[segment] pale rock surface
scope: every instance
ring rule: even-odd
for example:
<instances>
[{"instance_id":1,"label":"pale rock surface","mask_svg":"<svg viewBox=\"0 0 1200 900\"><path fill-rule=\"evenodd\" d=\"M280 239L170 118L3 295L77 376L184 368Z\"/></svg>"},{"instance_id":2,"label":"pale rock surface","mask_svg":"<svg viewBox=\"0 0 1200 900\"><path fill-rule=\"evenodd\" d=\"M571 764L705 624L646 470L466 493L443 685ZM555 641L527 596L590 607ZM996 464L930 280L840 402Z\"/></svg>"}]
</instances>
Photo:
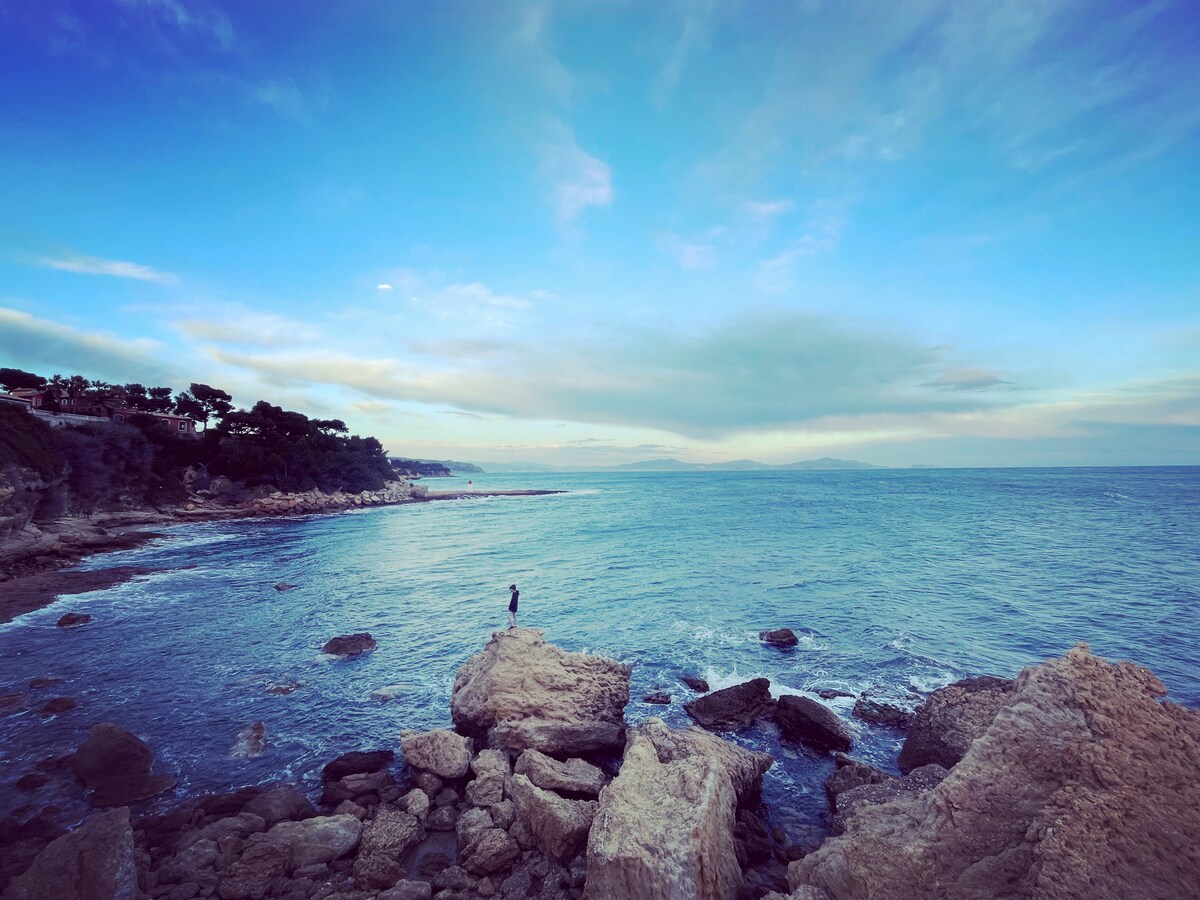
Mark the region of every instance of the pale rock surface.
<instances>
[{"instance_id":1,"label":"pale rock surface","mask_svg":"<svg viewBox=\"0 0 1200 900\"><path fill-rule=\"evenodd\" d=\"M522 774L513 775L510 789L518 817L528 826L538 844L546 854L566 863L584 847L598 805L596 801L565 799L550 791L541 789Z\"/></svg>"},{"instance_id":2,"label":"pale rock surface","mask_svg":"<svg viewBox=\"0 0 1200 900\"><path fill-rule=\"evenodd\" d=\"M13 879L3 893L3 900L138 900L141 895L138 889L132 830L127 808L117 808L96 816L81 826L49 843L34 860L27 871Z\"/></svg>"},{"instance_id":3,"label":"pale rock surface","mask_svg":"<svg viewBox=\"0 0 1200 900\"><path fill-rule=\"evenodd\" d=\"M280 822L266 832L265 840L288 847L288 871L306 866L331 862L342 857L358 846L363 830L362 822L353 815L311 817L302 821L290 821Z\"/></svg>"},{"instance_id":4,"label":"pale rock surface","mask_svg":"<svg viewBox=\"0 0 1200 900\"><path fill-rule=\"evenodd\" d=\"M400 803L407 812L412 815L419 821L424 821L430 812L431 804L429 796L419 788L413 788L400 799Z\"/></svg>"},{"instance_id":5,"label":"pale rock surface","mask_svg":"<svg viewBox=\"0 0 1200 900\"><path fill-rule=\"evenodd\" d=\"M1200 883L1200 853L1193 837L1200 831L1200 713L1160 699L1166 690L1150 672L1131 663L1111 664L1096 657L1082 643L1064 656L1025 670L986 731L976 739L942 782L928 791L882 804L861 806L848 820L846 835L829 839L820 849L789 866L789 885L819 887L835 900L866 897L883 900L928 896L929 885L938 885L939 896L961 900L992 900L1002 885L1004 898L1050 900L1122 898L1175 898L1191 894Z\"/></svg>"},{"instance_id":6,"label":"pale rock surface","mask_svg":"<svg viewBox=\"0 0 1200 900\"><path fill-rule=\"evenodd\" d=\"M405 761L414 768L431 772L442 778L459 778L467 774L471 760L472 743L470 739L449 730L442 729L428 732L402 731L400 742Z\"/></svg>"},{"instance_id":7,"label":"pale rock surface","mask_svg":"<svg viewBox=\"0 0 1200 900\"><path fill-rule=\"evenodd\" d=\"M598 796L606 781L604 774L599 768L580 759L556 760L534 749L530 749L523 752L516 762L514 772L526 776L533 784L542 789L579 794L594 797Z\"/></svg>"},{"instance_id":8,"label":"pale rock surface","mask_svg":"<svg viewBox=\"0 0 1200 900\"><path fill-rule=\"evenodd\" d=\"M772 756L743 748L704 729L694 726L682 729L669 728L661 718L650 717L639 726L639 730L653 745L661 762L666 763L695 756L703 756L720 764L728 773L739 804L759 794L762 776L773 763Z\"/></svg>"},{"instance_id":9,"label":"pale rock surface","mask_svg":"<svg viewBox=\"0 0 1200 900\"><path fill-rule=\"evenodd\" d=\"M466 795L469 802L476 806L491 806L504 801L507 781L512 771L507 754L493 749L486 749L481 751L471 763L471 768L477 777L466 787Z\"/></svg>"},{"instance_id":10,"label":"pale rock surface","mask_svg":"<svg viewBox=\"0 0 1200 900\"><path fill-rule=\"evenodd\" d=\"M734 843L736 793L727 768L719 759L699 752L664 762L644 725L631 731L619 774L602 792L587 844L587 897L608 900L673 900L686 897L701 900L733 900L743 883Z\"/></svg>"},{"instance_id":11,"label":"pale rock surface","mask_svg":"<svg viewBox=\"0 0 1200 900\"><path fill-rule=\"evenodd\" d=\"M422 839L424 832L419 821L412 814L388 807L381 807L378 814L363 831L358 854L354 862L353 871L355 879L365 887L380 888L392 886L406 874L399 862L400 858Z\"/></svg>"},{"instance_id":12,"label":"pale rock surface","mask_svg":"<svg viewBox=\"0 0 1200 900\"><path fill-rule=\"evenodd\" d=\"M630 667L602 657L564 651L546 642L541 629L517 628L495 633L487 645L460 668L453 688L451 704L454 723L459 730L482 738L486 736L488 745L516 752L531 748L550 753L567 754L621 748L624 738L624 710L629 698Z\"/></svg>"}]
</instances>

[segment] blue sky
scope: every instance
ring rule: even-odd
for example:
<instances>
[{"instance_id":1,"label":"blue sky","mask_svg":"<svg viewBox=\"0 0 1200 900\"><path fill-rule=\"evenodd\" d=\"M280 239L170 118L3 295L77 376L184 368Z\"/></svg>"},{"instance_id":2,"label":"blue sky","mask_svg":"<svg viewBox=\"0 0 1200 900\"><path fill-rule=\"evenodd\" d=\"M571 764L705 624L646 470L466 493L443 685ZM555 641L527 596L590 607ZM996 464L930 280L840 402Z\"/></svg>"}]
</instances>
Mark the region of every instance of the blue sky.
<instances>
[{"instance_id":1,"label":"blue sky","mask_svg":"<svg viewBox=\"0 0 1200 900\"><path fill-rule=\"evenodd\" d=\"M238 0L0 0L0 364L114 380L224 386L243 405L262 398L377 434L393 452L421 457L604 464L665 456L706 462L750 457L774 463L831 455L894 465L1200 464L1200 17L1192 3L1010 2L513 2L255 2Z\"/></svg>"}]
</instances>

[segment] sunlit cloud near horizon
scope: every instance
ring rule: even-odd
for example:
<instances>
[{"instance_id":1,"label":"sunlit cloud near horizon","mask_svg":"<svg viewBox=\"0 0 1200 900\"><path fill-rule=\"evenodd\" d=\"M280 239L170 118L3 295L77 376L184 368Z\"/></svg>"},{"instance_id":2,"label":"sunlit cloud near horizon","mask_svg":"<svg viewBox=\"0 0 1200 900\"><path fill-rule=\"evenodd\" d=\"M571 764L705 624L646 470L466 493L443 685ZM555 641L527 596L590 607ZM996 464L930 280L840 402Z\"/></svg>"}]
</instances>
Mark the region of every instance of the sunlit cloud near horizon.
<instances>
[{"instance_id":1,"label":"sunlit cloud near horizon","mask_svg":"<svg viewBox=\"0 0 1200 900\"><path fill-rule=\"evenodd\" d=\"M336 6L301 0L283 17L270 4L204 0L111 1L0 8L0 91L6 112L0 172L7 219L0 233L0 365L121 382L220 385L245 406L259 400L345 420L356 434L375 434L397 456L601 466L655 458L786 463L828 455L887 465L1200 465L1200 95L1200 22L1183 0L1147 6L1113 3L721 4L684 0L649 7L602 2Z\"/></svg>"}]
</instances>

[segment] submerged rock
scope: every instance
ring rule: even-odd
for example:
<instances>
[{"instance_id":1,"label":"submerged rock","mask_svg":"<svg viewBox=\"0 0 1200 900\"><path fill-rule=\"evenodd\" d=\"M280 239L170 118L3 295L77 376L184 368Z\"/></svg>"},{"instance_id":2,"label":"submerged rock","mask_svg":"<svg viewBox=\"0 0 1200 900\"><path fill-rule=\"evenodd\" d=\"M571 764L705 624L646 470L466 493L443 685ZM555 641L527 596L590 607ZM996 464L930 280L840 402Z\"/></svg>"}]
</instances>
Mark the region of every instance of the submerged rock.
<instances>
[{"instance_id":1,"label":"submerged rock","mask_svg":"<svg viewBox=\"0 0 1200 900\"><path fill-rule=\"evenodd\" d=\"M451 703L453 721L458 730L485 740L490 745L515 752L531 748L554 754L571 754L621 748L624 740L624 710L629 698L630 667L602 657L564 651L544 641L544 632L538 629L517 628L495 633L483 651L471 657L459 670L453 689Z\"/></svg>"},{"instance_id":2,"label":"submerged rock","mask_svg":"<svg viewBox=\"0 0 1200 900\"><path fill-rule=\"evenodd\" d=\"M288 583L281 581L274 586L275 590L282 593L296 588L298 585Z\"/></svg>"},{"instance_id":3,"label":"submerged rock","mask_svg":"<svg viewBox=\"0 0 1200 900\"><path fill-rule=\"evenodd\" d=\"M819 752L839 751L848 753L852 744L851 735L837 715L822 705L806 697L793 695L784 695L779 698L777 709L777 718L785 739L799 742Z\"/></svg>"},{"instance_id":4,"label":"submerged rock","mask_svg":"<svg viewBox=\"0 0 1200 900\"><path fill-rule=\"evenodd\" d=\"M175 779L165 776L150 775L154 756L146 744L127 730L113 723L99 723L91 728L86 739L69 759L68 764L76 778L94 791L90 801L96 806L116 806L125 805L162 793L175 785Z\"/></svg>"},{"instance_id":5,"label":"submerged rock","mask_svg":"<svg viewBox=\"0 0 1200 900\"><path fill-rule=\"evenodd\" d=\"M379 771L385 768L394 760L395 755L393 750L378 750L376 751L353 751L345 753L324 766L322 770L322 780L327 781L335 781L352 774L367 774Z\"/></svg>"},{"instance_id":6,"label":"submerged rock","mask_svg":"<svg viewBox=\"0 0 1200 900\"><path fill-rule=\"evenodd\" d=\"M888 702L868 697L863 697L856 700L851 714L855 717L870 723L895 728L907 728L911 722L912 714L906 710Z\"/></svg>"},{"instance_id":7,"label":"submerged rock","mask_svg":"<svg viewBox=\"0 0 1200 900\"><path fill-rule=\"evenodd\" d=\"M265 724L259 721L241 730L238 734L234 744L230 751L230 757L244 759L253 759L261 755L266 746L266 733Z\"/></svg>"},{"instance_id":8,"label":"submerged rock","mask_svg":"<svg viewBox=\"0 0 1200 900\"><path fill-rule=\"evenodd\" d=\"M75 613L66 613L56 622L57 626L61 628L67 628L85 624L91 622L93 618L91 615Z\"/></svg>"},{"instance_id":9,"label":"submerged rock","mask_svg":"<svg viewBox=\"0 0 1200 900\"><path fill-rule=\"evenodd\" d=\"M692 690L698 693L707 693L710 689L708 682L703 678L696 676L684 675L680 677L680 681Z\"/></svg>"},{"instance_id":10,"label":"submerged rock","mask_svg":"<svg viewBox=\"0 0 1200 900\"><path fill-rule=\"evenodd\" d=\"M772 714L775 705L769 691L769 679L757 678L745 683L716 691L685 704L684 708L692 719L706 728L735 730L749 727L760 717Z\"/></svg>"},{"instance_id":11,"label":"submerged rock","mask_svg":"<svg viewBox=\"0 0 1200 900\"><path fill-rule=\"evenodd\" d=\"M671 701L671 695L664 691L657 691L643 697L643 702L648 704L663 705L669 705Z\"/></svg>"},{"instance_id":12,"label":"submerged rock","mask_svg":"<svg viewBox=\"0 0 1200 900\"><path fill-rule=\"evenodd\" d=\"M974 740L984 734L995 718L998 711L1013 698L1014 681L990 676L980 676L966 679L938 689L917 709L909 726L909 731L898 760L901 771L907 772L919 766L935 763L951 769L965 754Z\"/></svg>"},{"instance_id":13,"label":"submerged rock","mask_svg":"<svg viewBox=\"0 0 1200 900\"><path fill-rule=\"evenodd\" d=\"M815 886L834 899L924 896L935 883L942 896L979 900L995 897L998 884L1010 898L1139 897L1181 897L1181 887L1200 884L1200 859L1194 851L1194 836L1200 829L1200 713L1160 699L1167 691L1150 672L1130 663L1112 664L1093 656L1082 643L1061 658L1024 670L1015 683L1009 699L940 784L921 793L859 808L848 818L845 835L828 839L821 848L789 867L790 887Z\"/></svg>"},{"instance_id":14,"label":"submerged rock","mask_svg":"<svg viewBox=\"0 0 1200 900\"><path fill-rule=\"evenodd\" d=\"M369 633L358 633L331 638L322 648L323 653L345 658L373 651L377 646L376 642Z\"/></svg>"}]
</instances>

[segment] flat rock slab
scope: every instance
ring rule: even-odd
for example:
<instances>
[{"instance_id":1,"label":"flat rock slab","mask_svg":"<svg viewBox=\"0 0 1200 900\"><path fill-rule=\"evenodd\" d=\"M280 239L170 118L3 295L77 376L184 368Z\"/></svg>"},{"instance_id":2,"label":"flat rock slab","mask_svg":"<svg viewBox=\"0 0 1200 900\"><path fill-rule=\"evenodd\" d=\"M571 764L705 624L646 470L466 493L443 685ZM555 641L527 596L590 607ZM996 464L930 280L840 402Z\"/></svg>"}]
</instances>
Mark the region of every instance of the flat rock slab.
<instances>
[{"instance_id":1,"label":"flat rock slab","mask_svg":"<svg viewBox=\"0 0 1200 900\"><path fill-rule=\"evenodd\" d=\"M757 678L745 683L716 691L686 703L684 708L692 719L705 728L725 730L735 730L749 727L759 718L774 713L775 703L769 692L770 681L765 678Z\"/></svg>"}]
</instances>

